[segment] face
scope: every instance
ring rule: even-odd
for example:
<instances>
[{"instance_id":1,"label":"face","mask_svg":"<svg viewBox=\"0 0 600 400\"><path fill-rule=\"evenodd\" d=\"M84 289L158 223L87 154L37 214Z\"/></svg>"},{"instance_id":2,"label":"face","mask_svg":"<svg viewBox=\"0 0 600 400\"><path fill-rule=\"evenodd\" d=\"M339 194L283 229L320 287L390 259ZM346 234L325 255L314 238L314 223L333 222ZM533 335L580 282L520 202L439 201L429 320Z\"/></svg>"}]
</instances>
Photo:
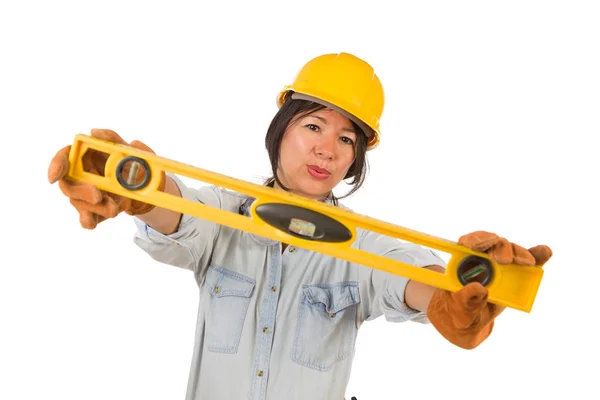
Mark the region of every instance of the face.
<instances>
[{"instance_id":1,"label":"face","mask_svg":"<svg viewBox=\"0 0 600 400\"><path fill-rule=\"evenodd\" d=\"M351 166L355 157L356 133L350 120L336 111L328 109L323 109L293 119L284 134L281 144L279 161L278 176L282 183L294 193L311 198L322 198L330 193L333 188L341 182Z\"/></svg>"}]
</instances>

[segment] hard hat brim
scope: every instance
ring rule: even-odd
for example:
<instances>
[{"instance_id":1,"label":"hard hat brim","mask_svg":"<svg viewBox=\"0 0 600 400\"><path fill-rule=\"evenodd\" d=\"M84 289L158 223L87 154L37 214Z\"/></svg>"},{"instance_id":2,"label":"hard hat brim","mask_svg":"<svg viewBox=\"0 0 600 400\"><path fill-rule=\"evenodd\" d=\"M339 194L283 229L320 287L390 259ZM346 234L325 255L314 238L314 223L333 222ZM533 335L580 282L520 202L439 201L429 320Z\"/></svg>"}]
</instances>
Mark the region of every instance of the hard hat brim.
<instances>
[{"instance_id":1,"label":"hard hat brim","mask_svg":"<svg viewBox=\"0 0 600 400\"><path fill-rule=\"evenodd\" d=\"M361 130L367 137L369 139L373 138L373 135L377 135L377 132L376 132L364 122L352 114L337 106L321 99L316 97L297 92L293 92L290 99L298 100L302 100L311 101L325 106L343 115L358 125Z\"/></svg>"}]
</instances>

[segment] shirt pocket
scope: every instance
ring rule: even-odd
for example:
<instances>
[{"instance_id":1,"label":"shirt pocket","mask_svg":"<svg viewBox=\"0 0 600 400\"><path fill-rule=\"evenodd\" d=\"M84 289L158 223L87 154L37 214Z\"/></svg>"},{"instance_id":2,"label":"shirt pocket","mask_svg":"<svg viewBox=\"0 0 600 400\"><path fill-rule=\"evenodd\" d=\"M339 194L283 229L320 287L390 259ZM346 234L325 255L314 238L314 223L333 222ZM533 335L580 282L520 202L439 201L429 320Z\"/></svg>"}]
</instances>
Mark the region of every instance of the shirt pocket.
<instances>
[{"instance_id":1,"label":"shirt pocket","mask_svg":"<svg viewBox=\"0 0 600 400\"><path fill-rule=\"evenodd\" d=\"M340 283L317 285L305 285L302 290L293 344L292 357L293 361L304 366L321 371L329 371L335 363L343 360L353 353L358 328L356 324L357 308L360 301L358 284L354 282L340 282Z\"/></svg>"},{"instance_id":2,"label":"shirt pocket","mask_svg":"<svg viewBox=\"0 0 600 400\"><path fill-rule=\"evenodd\" d=\"M239 273L221 267L210 266L207 271L206 281L205 285L209 295L207 309L205 329L205 339L209 351L224 353L236 353L238 348L249 304L255 285L255 280Z\"/></svg>"}]
</instances>

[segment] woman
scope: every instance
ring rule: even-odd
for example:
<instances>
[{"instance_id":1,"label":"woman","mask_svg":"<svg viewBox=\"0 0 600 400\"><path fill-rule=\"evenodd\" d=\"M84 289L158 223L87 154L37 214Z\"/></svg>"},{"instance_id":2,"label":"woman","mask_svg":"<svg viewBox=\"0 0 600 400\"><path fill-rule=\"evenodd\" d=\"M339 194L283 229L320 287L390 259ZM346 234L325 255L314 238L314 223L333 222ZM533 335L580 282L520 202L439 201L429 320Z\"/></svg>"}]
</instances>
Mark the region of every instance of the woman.
<instances>
[{"instance_id":1,"label":"woman","mask_svg":"<svg viewBox=\"0 0 600 400\"><path fill-rule=\"evenodd\" d=\"M90 185L71 182L64 178L68 165L68 145L57 153L49 166L49 181L57 183L80 214L80 223L85 228L94 229L97 224L124 211L133 216L137 227L135 243L157 261L191 270L200 289L196 337L186 399L342 399L349 378L357 331L363 322L383 315L387 320L429 322L450 342L463 348L472 349L488 337L502 308L486 302L486 288L477 283L469 284L455 294L401 277L264 238L175 212L103 192ZM348 53L322 55L310 61L302 68L293 85L284 88L277 99L279 109L267 131L266 144L274 175L265 183L275 188L340 206L332 191L343 179L349 179L354 191L359 188L365 177L366 153L377 146L379 139L379 121L383 108L383 91L378 77L366 62ZM352 246L417 266L443 272L444 261L428 249L360 229ZM526 250L492 233L479 231L460 237L459 242L474 249L488 252L496 262L543 265L552 255L547 245ZM162 176L161 190L215 207L247 215L252 198L217 187L189 188L173 174ZM103 174L105 160L99 152L85 155L84 164L88 170ZM92 130L92 136L125 144L120 136L111 130ZM130 146L153 151L141 142L135 141Z\"/></svg>"}]
</instances>

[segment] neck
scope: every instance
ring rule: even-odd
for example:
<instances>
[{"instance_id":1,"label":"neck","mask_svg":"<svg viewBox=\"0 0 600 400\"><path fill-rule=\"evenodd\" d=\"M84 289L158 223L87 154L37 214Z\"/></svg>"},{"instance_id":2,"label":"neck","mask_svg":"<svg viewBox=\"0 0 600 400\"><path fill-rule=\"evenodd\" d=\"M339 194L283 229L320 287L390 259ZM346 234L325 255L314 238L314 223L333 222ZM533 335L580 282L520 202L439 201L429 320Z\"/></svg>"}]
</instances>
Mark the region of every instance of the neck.
<instances>
[{"instance_id":1,"label":"neck","mask_svg":"<svg viewBox=\"0 0 600 400\"><path fill-rule=\"evenodd\" d=\"M288 192L304 197L323 202L327 202L327 201L332 199L332 192L327 193L322 195L312 196L306 194L295 190L291 188ZM274 181L272 187L278 190L285 190L278 185L276 181Z\"/></svg>"}]
</instances>

